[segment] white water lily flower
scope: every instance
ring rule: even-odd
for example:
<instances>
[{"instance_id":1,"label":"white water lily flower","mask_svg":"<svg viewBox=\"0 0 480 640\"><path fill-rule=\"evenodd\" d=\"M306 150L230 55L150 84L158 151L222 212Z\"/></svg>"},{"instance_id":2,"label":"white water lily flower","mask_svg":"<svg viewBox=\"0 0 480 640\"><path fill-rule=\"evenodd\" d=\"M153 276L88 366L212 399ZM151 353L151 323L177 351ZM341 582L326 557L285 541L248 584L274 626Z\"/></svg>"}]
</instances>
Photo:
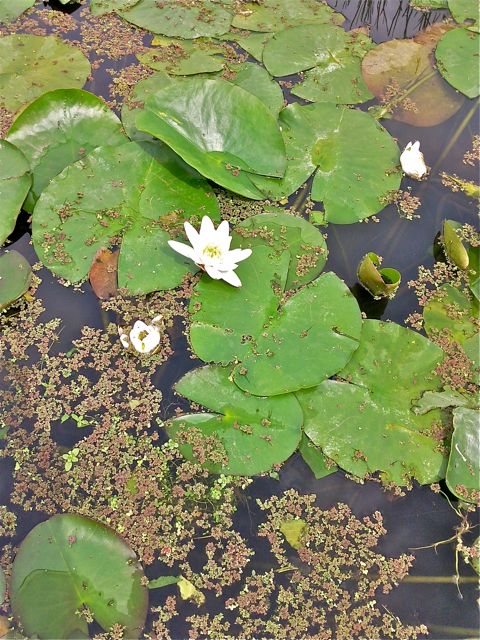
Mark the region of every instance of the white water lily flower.
<instances>
[{"instance_id":1,"label":"white water lily flower","mask_svg":"<svg viewBox=\"0 0 480 640\"><path fill-rule=\"evenodd\" d=\"M192 246L175 241L168 241L169 246L182 255L188 257L213 279L217 280L222 279L233 286L240 287L242 283L234 270L238 267L238 263L249 257L252 253L251 249L239 249L229 250L232 238L229 234L229 223L224 219L216 230L213 223L209 216L203 216L199 233L188 221L184 223L185 232Z\"/></svg>"},{"instance_id":2,"label":"white water lily flower","mask_svg":"<svg viewBox=\"0 0 480 640\"><path fill-rule=\"evenodd\" d=\"M157 325L161 319L161 316L157 316L150 325L140 320L137 320L128 335L123 329L119 328L119 337L122 345L127 349L131 348L137 352L143 354L151 354L159 347L161 338L160 330Z\"/></svg>"},{"instance_id":3,"label":"white water lily flower","mask_svg":"<svg viewBox=\"0 0 480 640\"><path fill-rule=\"evenodd\" d=\"M420 150L420 143L417 139L416 143L409 142L400 156L400 160L403 171L407 175L418 180L425 176L428 170L424 158L423 154Z\"/></svg>"}]
</instances>

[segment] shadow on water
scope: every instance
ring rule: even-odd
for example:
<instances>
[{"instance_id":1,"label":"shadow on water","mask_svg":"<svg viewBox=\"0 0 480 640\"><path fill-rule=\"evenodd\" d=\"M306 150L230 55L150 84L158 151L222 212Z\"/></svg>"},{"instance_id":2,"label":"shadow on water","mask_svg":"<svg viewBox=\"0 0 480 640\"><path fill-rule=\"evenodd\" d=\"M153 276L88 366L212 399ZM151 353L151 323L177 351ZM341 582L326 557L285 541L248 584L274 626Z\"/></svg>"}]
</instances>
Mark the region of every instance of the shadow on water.
<instances>
[{"instance_id":1,"label":"shadow on water","mask_svg":"<svg viewBox=\"0 0 480 640\"><path fill-rule=\"evenodd\" d=\"M472 101L467 101L463 109L444 124L428 128L411 127L392 120L382 122L402 148L411 140L419 139L428 164L433 166L431 175L426 182L405 181L402 188L412 187L412 195L420 197L419 219L402 219L392 204L379 215L379 221L352 225L331 225L327 228L329 256L326 268L337 273L351 288L367 317L387 319L403 323L407 315L416 309L416 299L406 283L416 276L419 265L433 264L433 241L445 217L474 224L474 207L462 193L453 193L441 185L440 171L454 172L461 165L463 178L475 178L475 170L461 164L463 154L470 146L478 118L471 117L447 155L442 157L447 142L472 110ZM378 509L383 515L388 534L383 540L380 551L388 556L408 552L411 547L426 546L451 536L459 520L443 497L435 494L427 487L416 486L402 498L383 491L377 483L356 484L340 472L317 481L299 455L294 455L282 468L278 480L268 477L256 478L239 505L236 521L237 529L253 546L256 554L251 567L262 571L271 560L266 542L254 534L263 517L256 501L292 488L302 493L316 493L318 506L328 508L340 501L348 504L356 515L362 516ZM430 638L436 640L466 636L465 629L475 629L478 625L476 601L478 594L475 584L461 584L462 599L453 583L404 582L389 597L389 605L403 620L412 624L424 623L431 626ZM408 37L445 16L443 11L423 13L410 8L407 0L329 0L329 4L347 17L347 29L369 24L374 41ZM63 287L52 274L42 268L40 274L42 281L38 294L44 301L46 311L42 320L62 317L61 338L55 349L68 350L73 339L79 337L82 326L103 327L105 321L96 299L87 282L79 290ZM402 284L393 302L375 301L357 284L356 269L359 261L370 250L383 256L385 266L396 267L402 274ZM179 319L170 331L175 353L156 372L153 383L164 393L160 419L165 420L181 402L173 394L172 385L187 371L198 365L189 355ZM416 559L411 576L452 576L455 571L453 546L444 545L415 552ZM30 242L27 216L22 216L12 238L12 247L24 254L32 264L37 260ZM13 462L3 459L0 463L0 502L8 505ZM110 78L102 64L86 88L107 98ZM44 514L19 513L18 543L34 525L45 518ZM53 436L60 445L68 447L75 443L67 424L55 426ZM60 10L76 15L80 5L63 5L57 0L52 0L45 10ZM181 602L179 619L195 612L195 606ZM130 56L110 65L118 70L134 61ZM161 574L162 568L158 562L147 569L147 575L154 576ZM219 610L219 602L212 598L208 604L212 614ZM474 576L470 566L461 565L460 575ZM186 631L179 622L173 631L181 637ZM175 593L175 587L168 587L158 597L164 598L165 593ZM198 558L203 560L203 552L199 543ZM153 605L157 596L152 591Z\"/></svg>"}]
</instances>

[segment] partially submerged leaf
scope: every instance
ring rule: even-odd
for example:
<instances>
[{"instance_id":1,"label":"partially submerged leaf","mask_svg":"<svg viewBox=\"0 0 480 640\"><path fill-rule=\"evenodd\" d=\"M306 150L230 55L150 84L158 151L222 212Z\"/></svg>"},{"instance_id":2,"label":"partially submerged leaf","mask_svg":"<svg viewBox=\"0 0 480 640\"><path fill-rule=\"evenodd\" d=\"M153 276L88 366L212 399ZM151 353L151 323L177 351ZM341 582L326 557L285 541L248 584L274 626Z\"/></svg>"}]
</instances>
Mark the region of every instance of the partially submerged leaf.
<instances>
[{"instance_id":1,"label":"partially submerged leaf","mask_svg":"<svg viewBox=\"0 0 480 640\"><path fill-rule=\"evenodd\" d=\"M309 467L317 480L336 472L338 468L334 462L330 460L323 454L322 450L318 447L303 433L299 447L299 451L304 461Z\"/></svg>"},{"instance_id":2,"label":"partially submerged leaf","mask_svg":"<svg viewBox=\"0 0 480 640\"><path fill-rule=\"evenodd\" d=\"M469 403L469 399L460 393L452 389L440 391L426 391L416 403L413 409L415 413L422 414L426 413L436 408L440 408L442 409L450 407L464 406Z\"/></svg>"},{"instance_id":3,"label":"partially submerged leaf","mask_svg":"<svg viewBox=\"0 0 480 640\"><path fill-rule=\"evenodd\" d=\"M276 464L284 461L295 451L300 440L303 417L299 404L293 394L270 398L252 396L241 391L231 379L230 369L211 365L187 373L175 386L176 392L216 413L203 413L189 414L175 418L167 429L168 435L180 443L180 450L186 458L196 460L212 472L239 475L252 475L266 471ZM226 460L210 460L202 448L202 440L206 446L208 440L216 442L221 448ZM196 444L189 443L188 430L194 431Z\"/></svg>"},{"instance_id":4,"label":"partially submerged leaf","mask_svg":"<svg viewBox=\"0 0 480 640\"><path fill-rule=\"evenodd\" d=\"M32 181L29 164L22 151L9 142L4 140L0 140L0 201L1 205L0 212L0 245L2 245L8 237L14 230L17 218L31 185Z\"/></svg>"},{"instance_id":5,"label":"partially submerged leaf","mask_svg":"<svg viewBox=\"0 0 480 640\"><path fill-rule=\"evenodd\" d=\"M149 589L153 589L160 588L174 584L176 584L180 581L181 577L171 576L162 576L152 580L149 580L148 587Z\"/></svg>"},{"instance_id":6,"label":"partially submerged leaf","mask_svg":"<svg viewBox=\"0 0 480 640\"><path fill-rule=\"evenodd\" d=\"M37 636L41 638L62 638L77 637L76 633L88 634L87 621L76 613L86 605L93 617L106 632L115 624L123 625L128 638L139 638L145 622L148 602L147 589L143 584L144 574L135 554L113 530L87 517L71 514L56 515L35 527L24 539L14 560L10 585L12 610L15 618L29 636Z\"/></svg>"},{"instance_id":7,"label":"partially submerged leaf","mask_svg":"<svg viewBox=\"0 0 480 640\"><path fill-rule=\"evenodd\" d=\"M0 105L13 112L23 105L33 100L45 92L57 89L80 88L84 85L91 70L89 61L79 49L53 36L42 36L22 34L0 37Z\"/></svg>"},{"instance_id":8,"label":"partially submerged leaf","mask_svg":"<svg viewBox=\"0 0 480 640\"><path fill-rule=\"evenodd\" d=\"M0 256L0 312L27 292L31 282L32 272L29 262L18 252L14 250L8 250Z\"/></svg>"},{"instance_id":9,"label":"partially submerged leaf","mask_svg":"<svg viewBox=\"0 0 480 640\"><path fill-rule=\"evenodd\" d=\"M94 149L103 145L114 146L127 142L127 138L123 135L121 122L100 98L88 92L76 89L59 89L44 94L28 105L15 120L6 135L6 139L18 147L29 161L33 176L33 183L25 205L26 210L31 213L37 200L48 183L67 166L77 161Z\"/></svg>"},{"instance_id":10,"label":"partially submerged leaf","mask_svg":"<svg viewBox=\"0 0 480 640\"><path fill-rule=\"evenodd\" d=\"M198 604L196 605L202 605L205 601L205 595L195 587L193 583L188 580L183 576L180 576L177 583L180 593L181 598L185 600L192 600Z\"/></svg>"},{"instance_id":11,"label":"partially submerged leaf","mask_svg":"<svg viewBox=\"0 0 480 640\"><path fill-rule=\"evenodd\" d=\"M395 294L401 282L401 275L396 269L390 268L379 268L381 264L381 258L373 252L368 252L361 261L357 270L357 276L361 285L375 297L385 297L392 298Z\"/></svg>"},{"instance_id":12,"label":"partially submerged leaf","mask_svg":"<svg viewBox=\"0 0 480 640\"><path fill-rule=\"evenodd\" d=\"M465 270L469 267L469 256L467 251L463 244L461 238L457 235L456 230L457 224L453 221L445 220L443 224L443 241L445 253L452 263L460 269Z\"/></svg>"},{"instance_id":13,"label":"partially submerged leaf","mask_svg":"<svg viewBox=\"0 0 480 640\"><path fill-rule=\"evenodd\" d=\"M441 349L421 335L393 323L384 323L368 319L364 324L360 345L343 371L337 375L346 382L328 380L316 387L296 394L304 412L304 428L306 435L343 469L361 478L370 473L380 472L383 481L404 485L413 477L423 484L438 481L445 474L445 460L434 434L442 417L437 409L420 416L411 410L411 406L426 390L438 390L440 381L433 372L443 357Z\"/></svg>"},{"instance_id":14,"label":"partially submerged leaf","mask_svg":"<svg viewBox=\"0 0 480 640\"><path fill-rule=\"evenodd\" d=\"M446 483L451 492L464 502L478 503L480 496L480 442L479 437L480 411L464 407L457 407L453 413L453 419L454 429L451 442L451 450L446 475Z\"/></svg>"},{"instance_id":15,"label":"partially submerged leaf","mask_svg":"<svg viewBox=\"0 0 480 640\"><path fill-rule=\"evenodd\" d=\"M118 287L117 282L118 257L119 253L117 249L113 251L102 247L97 252L94 257L89 273L89 278L91 286L98 298L103 299L107 299L117 294Z\"/></svg>"},{"instance_id":16,"label":"partially submerged leaf","mask_svg":"<svg viewBox=\"0 0 480 640\"><path fill-rule=\"evenodd\" d=\"M302 545L302 539L304 535L307 530L307 524L304 520L300 519L295 519L293 520L283 521L280 526L280 531L284 536L288 543L295 549L299 549Z\"/></svg>"}]
</instances>

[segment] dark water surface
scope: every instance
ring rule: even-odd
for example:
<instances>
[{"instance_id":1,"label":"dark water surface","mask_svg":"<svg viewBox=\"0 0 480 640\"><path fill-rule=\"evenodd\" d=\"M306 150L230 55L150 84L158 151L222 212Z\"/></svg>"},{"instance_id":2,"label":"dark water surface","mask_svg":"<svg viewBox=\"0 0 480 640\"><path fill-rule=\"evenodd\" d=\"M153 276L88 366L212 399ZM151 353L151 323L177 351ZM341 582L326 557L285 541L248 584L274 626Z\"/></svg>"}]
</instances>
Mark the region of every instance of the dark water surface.
<instances>
[{"instance_id":1,"label":"dark water surface","mask_svg":"<svg viewBox=\"0 0 480 640\"><path fill-rule=\"evenodd\" d=\"M420 183L406 178L401 187L412 186L412 194L421 198L420 218L412 220L400 218L395 207L391 205L379 215L380 222L345 226L331 225L327 228L329 257L326 269L336 272L356 294L363 309L370 317L388 319L402 324L407 315L416 309L416 299L406 283L416 276L419 265L433 265L433 241L445 218L476 224L475 206L462 193L454 193L441 185L439 171L456 172L466 179L474 179L477 170L462 164L462 156L469 147L478 123L478 114L471 118L446 156L442 155L450 139L472 109L473 101L466 100L464 107L447 122L431 128L417 128L388 119L381 122L397 140L401 149L411 140L419 139L427 162L433 168L429 180ZM247 493L247 505L240 505L236 519L238 531L254 545L264 544L254 536L262 517L255 500L293 488L302 493L316 493L319 507L329 507L339 502L346 502L359 517L377 510L383 514L388 535L383 538L379 551L387 556L410 552L408 548L426 546L451 537L460 521L444 497L418 485L404 497L394 497L375 483L356 484L339 472L317 482L299 455L294 455L283 467L277 480L268 477L255 479ZM428 625L431 639L473 638L478 634L478 589L474 583L461 584L461 598L454 583L425 582L403 583L388 596L388 607L406 623ZM420 30L444 17L445 12L423 13L410 9L406 0L329 0L329 4L347 17L346 29L369 24L372 38L377 42L395 38L411 37ZM106 321L88 284L82 286L83 294L61 286L50 272L43 270L39 274L43 280L38 293L46 308L45 320L61 316L63 329L56 350L67 350L72 340L79 337L82 326L103 327ZM384 265L397 268L402 273L402 285L395 299L387 304L374 301L357 286L356 271L358 261L370 250L384 257ZM175 353L160 367L154 381L163 393L163 419L169 415L172 399L171 385L197 363L188 357L184 338L180 335L175 345ZM415 552L416 560L410 574L414 576L450 577L455 573L454 545L448 544ZM24 254L32 263L36 260L30 241L28 230L23 220L15 234L16 241L11 246ZM0 502L8 505L12 463L3 459L0 463ZM19 543L34 525L46 517L39 514L19 514L19 531L14 543ZM102 67L85 89L104 96L111 78ZM78 431L62 428L55 437L60 444L71 447L78 438ZM259 546L251 567L264 570L263 547ZM195 606L181 602L179 620L195 612ZM475 576L471 567L460 561L460 576ZM134 62L134 58L125 58L120 62L107 65L119 69ZM175 632L181 638L185 632L180 623ZM147 575L157 576L154 566L146 569ZM475 531L464 543L471 542L479 533ZM219 605L213 599L210 610L216 611ZM79 6L67 9L76 14ZM155 590L150 601L155 604Z\"/></svg>"}]
</instances>

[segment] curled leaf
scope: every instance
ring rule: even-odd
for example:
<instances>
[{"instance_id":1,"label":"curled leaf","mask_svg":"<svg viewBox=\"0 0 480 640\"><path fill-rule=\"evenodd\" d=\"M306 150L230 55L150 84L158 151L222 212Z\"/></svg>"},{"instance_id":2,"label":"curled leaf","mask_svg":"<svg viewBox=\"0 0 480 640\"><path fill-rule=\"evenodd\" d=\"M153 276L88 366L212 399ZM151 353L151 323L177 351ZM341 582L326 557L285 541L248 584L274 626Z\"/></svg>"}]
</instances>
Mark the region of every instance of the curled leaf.
<instances>
[{"instance_id":1,"label":"curled leaf","mask_svg":"<svg viewBox=\"0 0 480 640\"><path fill-rule=\"evenodd\" d=\"M400 272L392 268L378 268L381 263L381 257L371 251L364 256L358 267L357 276L359 281L363 287L375 297L387 297L392 298L395 294L401 282L401 276Z\"/></svg>"},{"instance_id":2,"label":"curled leaf","mask_svg":"<svg viewBox=\"0 0 480 640\"><path fill-rule=\"evenodd\" d=\"M445 253L451 262L460 269L464 270L468 268L469 264L469 255L462 241L456 232L456 228L460 225L450 220L445 220L443 224L443 241Z\"/></svg>"}]
</instances>

